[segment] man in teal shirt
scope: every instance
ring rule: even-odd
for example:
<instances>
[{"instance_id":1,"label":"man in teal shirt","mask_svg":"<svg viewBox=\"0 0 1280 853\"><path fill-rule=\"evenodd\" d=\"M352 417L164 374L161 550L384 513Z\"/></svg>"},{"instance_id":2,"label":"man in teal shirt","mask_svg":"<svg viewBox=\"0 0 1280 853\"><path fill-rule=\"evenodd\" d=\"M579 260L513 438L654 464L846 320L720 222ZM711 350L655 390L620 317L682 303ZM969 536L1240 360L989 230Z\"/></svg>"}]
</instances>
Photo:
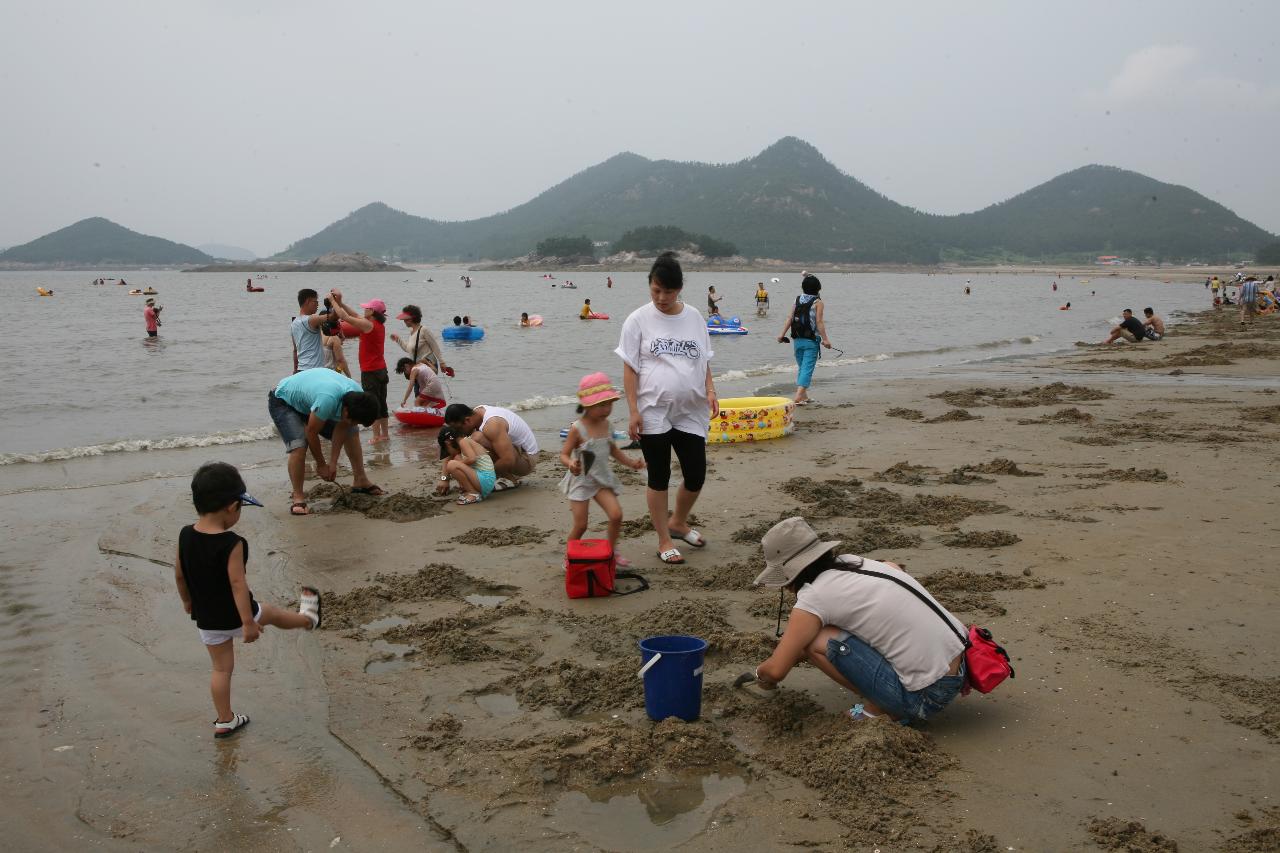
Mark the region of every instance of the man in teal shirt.
<instances>
[{"instance_id":1,"label":"man in teal shirt","mask_svg":"<svg viewBox=\"0 0 1280 853\"><path fill-rule=\"evenodd\" d=\"M291 515L309 515L303 489L306 451L310 448L319 478L331 482L335 480L339 457L345 447L353 472L353 492L380 496L385 492L369 480L364 468L358 426L371 426L378 416L378 404L373 395L363 391L359 383L330 369L321 367L304 370L282 379L268 397L269 412L285 444L288 457L287 467L292 488ZM326 462L320 438L330 438L330 461Z\"/></svg>"}]
</instances>

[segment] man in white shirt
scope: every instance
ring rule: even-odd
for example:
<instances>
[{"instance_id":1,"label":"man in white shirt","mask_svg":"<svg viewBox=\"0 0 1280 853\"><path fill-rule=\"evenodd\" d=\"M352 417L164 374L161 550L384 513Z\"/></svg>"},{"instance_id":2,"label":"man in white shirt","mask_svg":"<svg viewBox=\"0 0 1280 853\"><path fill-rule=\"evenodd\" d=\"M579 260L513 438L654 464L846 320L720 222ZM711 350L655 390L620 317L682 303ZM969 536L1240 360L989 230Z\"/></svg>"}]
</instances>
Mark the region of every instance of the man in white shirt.
<instances>
[{"instance_id":1,"label":"man in white shirt","mask_svg":"<svg viewBox=\"0 0 1280 853\"><path fill-rule=\"evenodd\" d=\"M520 416L508 409L490 405L477 406L473 409L461 403L454 403L447 408L444 415L446 424L477 441L489 451L498 479L495 492L518 485L520 478L532 472L538 462L539 448L532 430Z\"/></svg>"}]
</instances>

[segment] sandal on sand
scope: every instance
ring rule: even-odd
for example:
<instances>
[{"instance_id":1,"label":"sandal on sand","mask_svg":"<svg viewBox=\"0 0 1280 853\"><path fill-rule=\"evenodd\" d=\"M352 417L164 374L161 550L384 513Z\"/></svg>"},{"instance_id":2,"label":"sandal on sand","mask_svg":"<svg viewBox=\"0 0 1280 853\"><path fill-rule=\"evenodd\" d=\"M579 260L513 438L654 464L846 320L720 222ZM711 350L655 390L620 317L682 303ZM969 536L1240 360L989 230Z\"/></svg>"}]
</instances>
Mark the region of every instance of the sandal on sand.
<instances>
[{"instance_id":1,"label":"sandal on sand","mask_svg":"<svg viewBox=\"0 0 1280 853\"><path fill-rule=\"evenodd\" d=\"M303 587L298 611L312 621L312 630L319 628L322 621L322 600L319 591L312 587Z\"/></svg>"},{"instance_id":2,"label":"sandal on sand","mask_svg":"<svg viewBox=\"0 0 1280 853\"><path fill-rule=\"evenodd\" d=\"M225 722L214 720L214 737L219 739L228 737L232 735L237 731L250 723L250 719L247 715L239 714L233 714L232 719Z\"/></svg>"},{"instance_id":3,"label":"sandal on sand","mask_svg":"<svg viewBox=\"0 0 1280 853\"><path fill-rule=\"evenodd\" d=\"M684 541L690 545L699 548L705 547L707 542L696 529L691 528L682 534L674 531L669 531L674 538Z\"/></svg>"},{"instance_id":4,"label":"sandal on sand","mask_svg":"<svg viewBox=\"0 0 1280 853\"><path fill-rule=\"evenodd\" d=\"M496 480L493 491L497 492L516 488L519 486L519 482L505 477L501 477Z\"/></svg>"},{"instance_id":5,"label":"sandal on sand","mask_svg":"<svg viewBox=\"0 0 1280 853\"><path fill-rule=\"evenodd\" d=\"M473 493L467 493L457 499L456 504L462 506L479 503L482 499L480 494L472 492Z\"/></svg>"},{"instance_id":6,"label":"sandal on sand","mask_svg":"<svg viewBox=\"0 0 1280 853\"><path fill-rule=\"evenodd\" d=\"M359 487L353 487L351 490L352 493L372 496L383 496L387 493L382 488L376 485L369 485L371 486Z\"/></svg>"},{"instance_id":7,"label":"sandal on sand","mask_svg":"<svg viewBox=\"0 0 1280 853\"><path fill-rule=\"evenodd\" d=\"M305 516L310 514L307 503L304 501L293 501L290 507L290 514L294 516Z\"/></svg>"},{"instance_id":8,"label":"sandal on sand","mask_svg":"<svg viewBox=\"0 0 1280 853\"><path fill-rule=\"evenodd\" d=\"M664 563L674 565L683 564L684 560L678 549L672 548L658 553L659 559Z\"/></svg>"}]
</instances>

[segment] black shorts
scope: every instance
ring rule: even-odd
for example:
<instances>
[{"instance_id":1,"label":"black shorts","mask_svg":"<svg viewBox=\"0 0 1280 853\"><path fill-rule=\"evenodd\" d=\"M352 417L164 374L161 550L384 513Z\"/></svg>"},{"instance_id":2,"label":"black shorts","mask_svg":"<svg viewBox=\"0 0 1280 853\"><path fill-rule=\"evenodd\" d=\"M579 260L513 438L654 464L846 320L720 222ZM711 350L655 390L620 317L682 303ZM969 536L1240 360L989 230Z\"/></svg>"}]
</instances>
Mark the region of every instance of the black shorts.
<instances>
[{"instance_id":1,"label":"black shorts","mask_svg":"<svg viewBox=\"0 0 1280 853\"><path fill-rule=\"evenodd\" d=\"M386 368L373 371L361 371L361 385L363 390L373 395L378 402L378 418L383 419L389 417L389 411L387 403L387 394L389 382L388 372Z\"/></svg>"},{"instance_id":2,"label":"black shorts","mask_svg":"<svg viewBox=\"0 0 1280 853\"><path fill-rule=\"evenodd\" d=\"M640 439L641 450L647 466L648 488L657 491L665 491L669 488L671 456L673 449L679 462L684 486L689 492L700 492L705 482L706 470L706 438L672 429L660 434L641 434Z\"/></svg>"}]
</instances>

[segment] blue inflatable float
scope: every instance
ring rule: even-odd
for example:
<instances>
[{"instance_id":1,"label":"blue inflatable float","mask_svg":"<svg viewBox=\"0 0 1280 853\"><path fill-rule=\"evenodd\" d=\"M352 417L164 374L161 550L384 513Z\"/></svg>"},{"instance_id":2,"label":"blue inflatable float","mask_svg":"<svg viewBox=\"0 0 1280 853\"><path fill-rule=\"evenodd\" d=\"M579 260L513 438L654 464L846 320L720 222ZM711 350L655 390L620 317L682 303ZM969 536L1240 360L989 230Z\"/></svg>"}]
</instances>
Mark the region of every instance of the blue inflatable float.
<instances>
[{"instance_id":1,"label":"blue inflatable float","mask_svg":"<svg viewBox=\"0 0 1280 853\"><path fill-rule=\"evenodd\" d=\"M462 326L449 326L444 328L441 335L444 340L479 340L483 338L484 334L484 328L476 326Z\"/></svg>"},{"instance_id":2,"label":"blue inflatable float","mask_svg":"<svg viewBox=\"0 0 1280 853\"><path fill-rule=\"evenodd\" d=\"M707 323L708 333L712 335L743 335L748 334L748 329L741 326L740 318L736 317L724 318L718 315L713 315L708 318Z\"/></svg>"}]
</instances>

